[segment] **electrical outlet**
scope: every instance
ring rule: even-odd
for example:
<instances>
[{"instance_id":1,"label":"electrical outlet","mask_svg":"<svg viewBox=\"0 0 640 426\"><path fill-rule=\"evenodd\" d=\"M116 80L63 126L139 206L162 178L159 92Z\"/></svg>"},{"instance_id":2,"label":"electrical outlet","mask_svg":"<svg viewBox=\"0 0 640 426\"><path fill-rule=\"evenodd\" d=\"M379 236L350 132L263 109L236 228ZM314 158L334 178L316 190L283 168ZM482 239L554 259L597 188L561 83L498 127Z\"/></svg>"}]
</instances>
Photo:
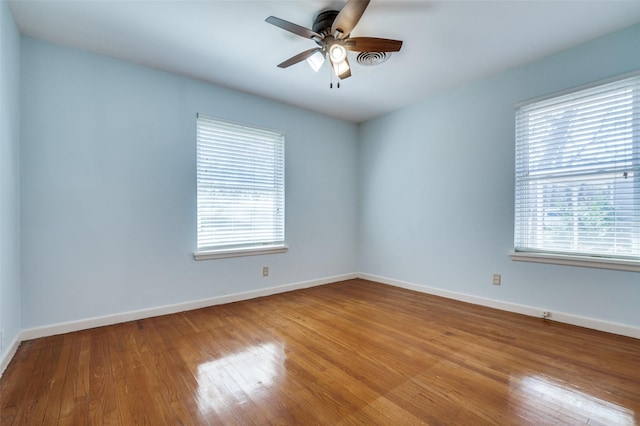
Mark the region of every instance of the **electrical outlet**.
<instances>
[{"instance_id":1,"label":"electrical outlet","mask_svg":"<svg viewBox=\"0 0 640 426\"><path fill-rule=\"evenodd\" d=\"M263 277L267 277L269 274L269 267L265 266L264 268L263 266L262 273Z\"/></svg>"},{"instance_id":2,"label":"electrical outlet","mask_svg":"<svg viewBox=\"0 0 640 426\"><path fill-rule=\"evenodd\" d=\"M551 313L547 311L543 311L542 316L545 319L549 319L551 317Z\"/></svg>"},{"instance_id":3,"label":"electrical outlet","mask_svg":"<svg viewBox=\"0 0 640 426\"><path fill-rule=\"evenodd\" d=\"M499 274L493 274L493 285L501 285L501 275Z\"/></svg>"}]
</instances>

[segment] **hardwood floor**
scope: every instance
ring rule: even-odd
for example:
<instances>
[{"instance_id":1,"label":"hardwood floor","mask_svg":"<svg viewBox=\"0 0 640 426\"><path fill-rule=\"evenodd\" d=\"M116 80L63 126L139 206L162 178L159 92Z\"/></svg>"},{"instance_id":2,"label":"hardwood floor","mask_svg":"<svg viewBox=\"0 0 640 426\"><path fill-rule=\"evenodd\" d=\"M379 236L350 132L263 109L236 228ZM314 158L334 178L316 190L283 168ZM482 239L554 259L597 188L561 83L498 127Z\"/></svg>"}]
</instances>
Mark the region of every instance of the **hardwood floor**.
<instances>
[{"instance_id":1,"label":"hardwood floor","mask_svg":"<svg viewBox=\"0 0 640 426\"><path fill-rule=\"evenodd\" d=\"M147 424L152 425L260 424L389 424L478 425L541 424L640 425L640 340L633 339L480 307L361 280L348 281L236 303L23 342L0 382L0 424L23 425Z\"/></svg>"}]
</instances>

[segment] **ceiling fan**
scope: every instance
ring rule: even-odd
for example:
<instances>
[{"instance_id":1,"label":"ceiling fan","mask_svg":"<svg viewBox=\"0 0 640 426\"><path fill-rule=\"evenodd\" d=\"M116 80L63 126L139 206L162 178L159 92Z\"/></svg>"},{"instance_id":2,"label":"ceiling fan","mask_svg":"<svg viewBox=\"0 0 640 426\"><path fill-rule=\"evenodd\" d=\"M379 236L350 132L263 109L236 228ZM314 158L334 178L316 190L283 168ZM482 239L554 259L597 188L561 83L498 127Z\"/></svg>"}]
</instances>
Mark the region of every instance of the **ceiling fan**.
<instances>
[{"instance_id":1,"label":"ceiling fan","mask_svg":"<svg viewBox=\"0 0 640 426\"><path fill-rule=\"evenodd\" d=\"M399 52L403 41L380 38L366 37L349 37L351 32L357 24L371 0L348 0L340 11L328 10L319 13L314 22L311 30L273 16L267 17L266 22L297 35L313 40L318 46L295 55L277 66L284 69L306 59L313 70L318 71L328 55L332 69L339 79L344 79L351 76L351 69L347 55L347 51L364 52Z\"/></svg>"}]
</instances>

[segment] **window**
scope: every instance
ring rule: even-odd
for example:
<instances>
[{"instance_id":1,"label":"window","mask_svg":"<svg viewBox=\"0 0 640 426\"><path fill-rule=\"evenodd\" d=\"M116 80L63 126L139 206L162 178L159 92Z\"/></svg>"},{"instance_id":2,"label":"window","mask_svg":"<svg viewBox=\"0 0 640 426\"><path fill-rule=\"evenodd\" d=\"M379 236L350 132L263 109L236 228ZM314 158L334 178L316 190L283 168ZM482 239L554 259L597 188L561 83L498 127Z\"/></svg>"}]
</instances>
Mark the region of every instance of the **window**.
<instances>
[{"instance_id":1,"label":"window","mask_svg":"<svg viewBox=\"0 0 640 426\"><path fill-rule=\"evenodd\" d=\"M287 250L284 239L285 229L284 158L284 134L214 119L198 114L197 119L197 247L195 258L202 259L282 252Z\"/></svg>"},{"instance_id":2,"label":"window","mask_svg":"<svg viewBox=\"0 0 640 426\"><path fill-rule=\"evenodd\" d=\"M562 95L521 105L516 110L516 183L515 206L515 252L530 252L548 255L580 256L586 261L598 259L606 267L606 263L628 264L635 265L628 270L640 270L640 225L640 75Z\"/></svg>"}]
</instances>

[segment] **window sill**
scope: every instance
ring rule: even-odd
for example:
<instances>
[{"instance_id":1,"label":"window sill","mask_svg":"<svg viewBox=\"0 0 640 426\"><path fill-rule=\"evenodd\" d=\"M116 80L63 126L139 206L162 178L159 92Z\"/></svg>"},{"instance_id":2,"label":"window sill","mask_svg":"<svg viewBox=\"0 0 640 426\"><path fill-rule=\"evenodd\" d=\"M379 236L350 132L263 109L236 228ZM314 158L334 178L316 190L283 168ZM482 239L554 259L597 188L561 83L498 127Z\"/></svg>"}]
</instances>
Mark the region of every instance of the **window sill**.
<instances>
[{"instance_id":1,"label":"window sill","mask_svg":"<svg viewBox=\"0 0 640 426\"><path fill-rule=\"evenodd\" d=\"M195 260L205 260L238 257L270 254L283 253L288 252L288 246L283 245L281 246L271 246L255 248L251 248L233 249L210 251L194 252L193 256Z\"/></svg>"},{"instance_id":2,"label":"window sill","mask_svg":"<svg viewBox=\"0 0 640 426\"><path fill-rule=\"evenodd\" d=\"M640 261L621 259L613 259L583 256L555 254L546 253L513 251L508 253L513 261L518 261L542 263L562 265L595 268L636 272L640 272Z\"/></svg>"}]
</instances>

